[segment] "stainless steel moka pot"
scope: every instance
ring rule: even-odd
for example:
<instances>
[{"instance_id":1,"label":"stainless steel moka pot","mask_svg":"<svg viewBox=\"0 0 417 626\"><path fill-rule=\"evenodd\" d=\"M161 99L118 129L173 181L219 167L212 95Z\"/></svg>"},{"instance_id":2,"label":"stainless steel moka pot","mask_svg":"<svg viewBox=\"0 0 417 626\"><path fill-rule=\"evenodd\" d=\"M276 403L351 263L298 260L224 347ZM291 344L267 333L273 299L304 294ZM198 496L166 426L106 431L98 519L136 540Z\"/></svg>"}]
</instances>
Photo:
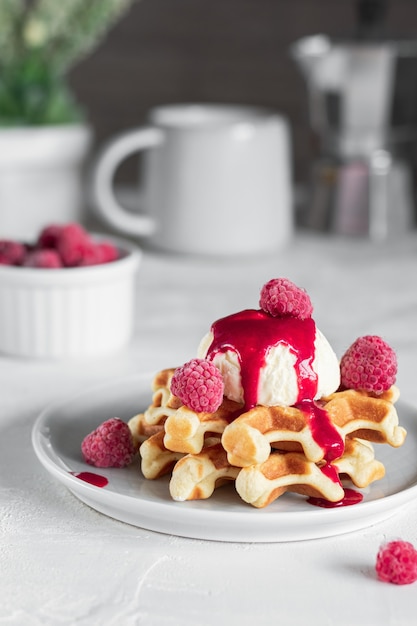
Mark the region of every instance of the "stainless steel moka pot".
<instances>
[{"instance_id":1,"label":"stainless steel moka pot","mask_svg":"<svg viewBox=\"0 0 417 626\"><path fill-rule=\"evenodd\" d=\"M403 40L388 38L382 33L386 2L374 0L357 1L358 28L352 39L336 40L322 34L304 37L292 44L290 52L305 78L309 102L310 124L318 140L318 155L312 166L312 186L306 210L306 225L321 230L350 235L364 235L376 240L384 240L404 233L414 226L414 194L413 157L417 142L417 40Z\"/></svg>"}]
</instances>

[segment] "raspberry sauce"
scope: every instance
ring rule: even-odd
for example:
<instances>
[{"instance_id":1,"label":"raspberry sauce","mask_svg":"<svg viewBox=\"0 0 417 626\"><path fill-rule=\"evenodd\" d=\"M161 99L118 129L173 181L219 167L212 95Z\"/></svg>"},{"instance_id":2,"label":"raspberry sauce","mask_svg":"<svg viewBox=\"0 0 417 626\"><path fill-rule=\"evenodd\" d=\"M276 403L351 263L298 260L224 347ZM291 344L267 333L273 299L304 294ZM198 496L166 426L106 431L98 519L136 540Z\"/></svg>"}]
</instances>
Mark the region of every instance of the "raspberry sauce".
<instances>
[{"instance_id":1,"label":"raspberry sauce","mask_svg":"<svg viewBox=\"0 0 417 626\"><path fill-rule=\"evenodd\" d=\"M217 353L223 353L229 350L233 351L238 355L241 371L241 382L244 392L245 410L247 411L256 406L257 402L260 371L265 365L265 359L270 348L282 343L286 344L296 357L295 369L297 374L299 391L299 402L314 398L317 388L317 377L312 367L315 354L314 342L316 334L316 327L314 321L310 318L303 320L293 317L278 318L273 317L261 310L248 309L218 320L212 326L213 340L207 352L207 358L212 360Z\"/></svg>"},{"instance_id":2,"label":"raspberry sauce","mask_svg":"<svg viewBox=\"0 0 417 626\"><path fill-rule=\"evenodd\" d=\"M302 320L295 317L273 317L261 310L248 309L218 320L212 326L213 340L207 352L207 358L212 360L216 354L232 350L237 354L240 364L242 384L246 411L254 407L257 403L260 372L265 365L267 353L271 347L283 342L296 357L294 368L296 373L299 392L296 407L307 415L313 438L322 449L324 459L328 462L340 457L344 450L344 442L329 418L327 412L313 400L317 392L317 375L312 366L315 356L316 325L312 318Z\"/></svg>"},{"instance_id":3,"label":"raspberry sauce","mask_svg":"<svg viewBox=\"0 0 417 626\"><path fill-rule=\"evenodd\" d=\"M326 476L335 482L340 482L337 470L331 465L331 461L343 455L344 449L344 441L332 423L326 411L314 401L318 384L317 375L314 369L316 326L312 317L302 320L295 317L274 317L261 310L248 309L217 320L211 327L213 339L205 357L211 360L219 353L224 353L229 349L238 355L245 406L243 410L248 411L257 404L259 382L261 370L265 366L267 354L270 348L283 342L296 357L294 368L296 372L299 392L296 407L307 415L312 435L316 443L322 448L325 464L321 469ZM318 498L311 498L307 501L319 506L333 507L357 503L363 498L360 493L346 489L344 498L340 502L334 503Z\"/></svg>"},{"instance_id":4,"label":"raspberry sauce","mask_svg":"<svg viewBox=\"0 0 417 626\"><path fill-rule=\"evenodd\" d=\"M353 505L360 503L363 499L363 495L355 490L347 488L344 491L344 497L340 500L336 502L332 502L327 500L323 498L315 497L309 497L306 501L310 504L324 508L334 508Z\"/></svg>"},{"instance_id":5,"label":"raspberry sauce","mask_svg":"<svg viewBox=\"0 0 417 626\"><path fill-rule=\"evenodd\" d=\"M71 474L83 481L95 486L101 488L105 487L108 483L108 479L105 477L95 473L83 471L84 472L71 472Z\"/></svg>"},{"instance_id":6,"label":"raspberry sauce","mask_svg":"<svg viewBox=\"0 0 417 626\"><path fill-rule=\"evenodd\" d=\"M323 458L327 463L342 456L344 452L344 441L329 419L328 412L312 400L304 400L294 406L308 415L309 419L309 424L313 439L323 449Z\"/></svg>"}]
</instances>

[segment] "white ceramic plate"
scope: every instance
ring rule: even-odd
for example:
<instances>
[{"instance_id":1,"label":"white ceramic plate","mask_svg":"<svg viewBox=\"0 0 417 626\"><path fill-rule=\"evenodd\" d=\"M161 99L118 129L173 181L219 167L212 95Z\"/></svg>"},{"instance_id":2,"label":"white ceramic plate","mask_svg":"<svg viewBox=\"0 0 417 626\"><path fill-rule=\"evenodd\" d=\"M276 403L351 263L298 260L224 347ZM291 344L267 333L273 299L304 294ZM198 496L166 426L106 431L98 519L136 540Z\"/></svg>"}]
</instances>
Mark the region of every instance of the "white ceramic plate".
<instances>
[{"instance_id":1,"label":"white ceramic plate","mask_svg":"<svg viewBox=\"0 0 417 626\"><path fill-rule=\"evenodd\" d=\"M232 484L219 488L209 500L179 503L172 501L168 489L168 478L152 481L142 478L138 464L124 469L95 469L83 462L80 450L81 439L105 419L116 416L126 420L147 407L151 398L151 374L124 379L104 388L97 388L66 402L47 408L38 418L33 428L32 439L35 452L44 467L82 501L94 509L115 519L146 529L185 537L211 540L245 542L274 542L310 539L335 535L357 530L381 521L391 516L417 496L417 411L400 403L397 407L401 423L408 431L406 442L400 449L394 449L387 445L375 445L376 455L386 466L386 477L362 491L364 498L360 504L329 509L312 506L300 495L286 494L264 509L255 509L241 501ZM103 488L92 485L73 474L88 471L107 478L108 484Z\"/></svg>"}]
</instances>

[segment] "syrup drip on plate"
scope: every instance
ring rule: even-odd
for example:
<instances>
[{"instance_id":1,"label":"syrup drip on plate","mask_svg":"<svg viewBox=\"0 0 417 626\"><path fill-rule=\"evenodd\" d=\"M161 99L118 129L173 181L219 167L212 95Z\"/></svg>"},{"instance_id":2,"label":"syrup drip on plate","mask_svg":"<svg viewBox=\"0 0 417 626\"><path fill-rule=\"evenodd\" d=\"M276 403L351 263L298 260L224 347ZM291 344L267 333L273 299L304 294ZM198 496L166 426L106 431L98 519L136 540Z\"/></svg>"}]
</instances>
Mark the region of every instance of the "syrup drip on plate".
<instances>
[{"instance_id":1,"label":"syrup drip on plate","mask_svg":"<svg viewBox=\"0 0 417 626\"><path fill-rule=\"evenodd\" d=\"M363 499L363 495L355 490L348 488L344 489L344 497L340 500L336 502L332 502L327 500L323 498L315 497L311 497L307 499L307 503L324 508L334 508L353 505L360 503Z\"/></svg>"},{"instance_id":2,"label":"syrup drip on plate","mask_svg":"<svg viewBox=\"0 0 417 626\"><path fill-rule=\"evenodd\" d=\"M108 483L108 479L105 477L95 473L83 471L84 472L71 472L72 475L90 484L101 488L105 487Z\"/></svg>"},{"instance_id":3,"label":"syrup drip on plate","mask_svg":"<svg viewBox=\"0 0 417 626\"><path fill-rule=\"evenodd\" d=\"M245 412L257 405L260 372L266 363L266 357L270 348L283 342L296 357L294 368L296 372L299 392L296 406L307 415L313 438L323 450L324 466L320 469L335 482L341 483L336 469L331 465L331 461L343 455L344 449L344 441L332 423L326 411L314 401L317 390L317 375L313 368L315 349L316 326L312 317L304 320L293 317L273 317L262 310L248 309L215 321L212 327L213 339L206 356L211 360L218 354L230 350L236 353L240 364L242 389L244 393ZM318 498L310 498L308 501L319 506L333 507L357 503L362 500L362 495L352 490L345 489L345 496L340 502L334 503Z\"/></svg>"}]
</instances>

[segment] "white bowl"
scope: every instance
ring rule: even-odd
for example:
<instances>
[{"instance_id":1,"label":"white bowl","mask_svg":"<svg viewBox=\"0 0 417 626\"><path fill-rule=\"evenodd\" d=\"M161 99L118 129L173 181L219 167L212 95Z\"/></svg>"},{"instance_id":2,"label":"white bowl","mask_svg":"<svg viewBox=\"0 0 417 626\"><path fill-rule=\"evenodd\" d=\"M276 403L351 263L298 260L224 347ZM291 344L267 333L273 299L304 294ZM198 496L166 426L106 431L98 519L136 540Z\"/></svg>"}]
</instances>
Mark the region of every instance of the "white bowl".
<instances>
[{"instance_id":1,"label":"white bowl","mask_svg":"<svg viewBox=\"0 0 417 626\"><path fill-rule=\"evenodd\" d=\"M116 261L94 266L58 269L46 269L6 266L0 265L0 352L19 357L48 358L58 358L96 356L107 354L124 346L132 336L134 319L134 295L135 277L141 257L141 251L131 243L112 237L104 237L119 248L120 258Z\"/></svg>"}]
</instances>

